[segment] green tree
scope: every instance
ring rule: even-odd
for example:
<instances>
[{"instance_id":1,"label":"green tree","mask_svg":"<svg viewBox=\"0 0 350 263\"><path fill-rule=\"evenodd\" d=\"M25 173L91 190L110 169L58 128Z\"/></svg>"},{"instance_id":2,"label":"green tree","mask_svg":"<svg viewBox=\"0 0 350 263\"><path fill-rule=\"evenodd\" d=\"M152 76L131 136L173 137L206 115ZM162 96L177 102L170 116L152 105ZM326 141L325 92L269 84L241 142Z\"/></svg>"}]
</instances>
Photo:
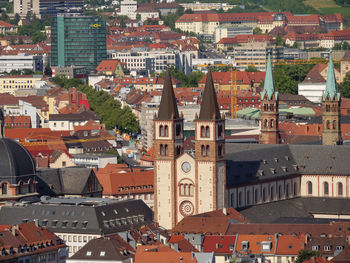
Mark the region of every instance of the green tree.
<instances>
[{"instance_id":1,"label":"green tree","mask_svg":"<svg viewBox=\"0 0 350 263\"><path fill-rule=\"evenodd\" d=\"M33 33L31 37L32 40L34 44L36 44L45 40L46 40L46 36L43 32L37 31Z\"/></svg>"},{"instance_id":2,"label":"green tree","mask_svg":"<svg viewBox=\"0 0 350 263\"><path fill-rule=\"evenodd\" d=\"M313 257L319 257L320 255L319 251L300 250L297 258L296 263L301 263L312 258Z\"/></svg>"},{"instance_id":3,"label":"green tree","mask_svg":"<svg viewBox=\"0 0 350 263\"><path fill-rule=\"evenodd\" d=\"M249 72L258 72L259 70L253 65L249 65L247 69L244 71Z\"/></svg>"},{"instance_id":4,"label":"green tree","mask_svg":"<svg viewBox=\"0 0 350 263\"><path fill-rule=\"evenodd\" d=\"M262 30L258 27L255 27L253 30L253 34L262 34Z\"/></svg>"},{"instance_id":5,"label":"green tree","mask_svg":"<svg viewBox=\"0 0 350 263\"><path fill-rule=\"evenodd\" d=\"M282 46L283 44L282 38L280 34L278 34L276 38L276 45Z\"/></svg>"},{"instance_id":6,"label":"green tree","mask_svg":"<svg viewBox=\"0 0 350 263\"><path fill-rule=\"evenodd\" d=\"M136 14L136 18L139 22L141 20L141 16L138 12L138 14Z\"/></svg>"},{"instance_id":7,"label":"green tree","mask_svg":"<svg viewBox=\"0 0 350 263\"><path fill-rule=\"evenodd\" d=\"M343 97L350 98L350 72L348 72L345 77L342 83L340 83L338 87L339 87L340 93L341 93Z\"/></svg>"}]
</instances>

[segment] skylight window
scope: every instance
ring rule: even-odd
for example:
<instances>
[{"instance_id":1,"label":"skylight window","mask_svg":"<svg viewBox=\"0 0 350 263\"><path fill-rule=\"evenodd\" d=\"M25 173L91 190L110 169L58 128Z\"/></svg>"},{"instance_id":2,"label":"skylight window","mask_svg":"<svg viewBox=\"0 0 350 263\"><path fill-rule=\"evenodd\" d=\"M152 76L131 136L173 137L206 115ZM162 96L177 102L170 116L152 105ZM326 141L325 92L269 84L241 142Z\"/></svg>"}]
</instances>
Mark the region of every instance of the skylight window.
<instances>
[{"instance_id":1,"label":"skylight window","mask_svg":"<svg viewBox=\"0 0 350 263\"><path fill-rule=\"evenodd\" d=\"M105 256L105 251L101 251L100 254L100 256Z\"/></svg>"},{"instance_id":2,"label":"skylight window","mask_svg":"<svg viewBox=\"0 0 350 263\"><path fill-rule=\"evenodd\" d=\"M92 252L91 251L87 251L86 254L86 256L91 256L92 254Z\"/></svg>"}]
</instances>

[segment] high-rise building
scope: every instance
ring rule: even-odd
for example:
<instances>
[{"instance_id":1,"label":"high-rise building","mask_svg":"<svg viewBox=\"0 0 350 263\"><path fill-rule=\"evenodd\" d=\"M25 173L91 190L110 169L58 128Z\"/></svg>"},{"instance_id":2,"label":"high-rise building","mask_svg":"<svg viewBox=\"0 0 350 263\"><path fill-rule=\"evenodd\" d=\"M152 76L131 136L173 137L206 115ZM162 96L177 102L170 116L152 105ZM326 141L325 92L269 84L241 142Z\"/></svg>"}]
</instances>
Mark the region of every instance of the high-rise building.
<instances>
[{"instance_id":1,"label":"high-rise building","mask_svg":"<svg viewBox=\"0 0 350 263\"><path fill-rule=\"evenodd\" d=\"M107 59L106 46L106 23L101 17L88 16L84 16L73 14L65 14L63 15L57 15L57 17L53 19L51 33L51 64L53 67L60 66L64 67L71 66L83 66L90 70L94 70L102 60Z\"/></svg>"},{"instance_id":2,"label":"high-rise building","mask_svg":"<svg viewBox=\"0 0 350 263\"><path fill-rule=\"evenodd\" d=\"M25 17L29 13L34 14L39 17L55 16L60 13L82 13L83 9L84 1L82 0L14 0L14 13L18 13L21 17Z\"/></svg>"}]
</instances>

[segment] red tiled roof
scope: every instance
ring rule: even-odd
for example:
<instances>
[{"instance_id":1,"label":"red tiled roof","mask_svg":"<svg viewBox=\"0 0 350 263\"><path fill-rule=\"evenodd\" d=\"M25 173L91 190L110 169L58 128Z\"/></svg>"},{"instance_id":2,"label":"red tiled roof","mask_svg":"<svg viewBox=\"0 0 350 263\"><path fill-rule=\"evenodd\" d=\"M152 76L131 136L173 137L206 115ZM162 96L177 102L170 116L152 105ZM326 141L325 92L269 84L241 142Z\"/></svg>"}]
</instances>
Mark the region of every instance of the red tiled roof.
<instances>
[{"instance_id":1,"label":"red tiled roof","mask_svg":"<svg viewBox=\"0 0 350 263\"><path fill-rule=\"evenodd\" d=\"M236 248L235 248L237 252L256 254L274 254L275 244L276 246L275 240L275 236L273 235L238 235L237 243ZM262 242L271 242L271 244L270 249L265 250L262 250ZM248 247L246 251L242 250L242 242L247 242L248 240Z\"/></svg>"},{"instance_id":2,"label":"red tiled roof","mask_svg":"<svg viewBox=\"0 0 350 263\"><path fill-rule=\"evenodd\" d=\"M220 44L235 44L253 42L270 42L270 43L274 40L268 35L238 35L234 37L223 38L217 43Z\"/></svg>"},{"instance_id":3,"label":"red tiled roof","mask_svg":"<svg viewBox=\"0 0 350 263\"><path fill-rule=\"evenodd\" d=\"M120 62L119 60L115 59L111 59L109 60L102 60L98 66L96 68L97 72L110 71L115 72L117 66Z\"/></svg>"},{"instance_id":4,"label":"red tiled roof","mask_svg":"<svg viewBox=\"0 0 350 263\"><path fill-rule=\"evenodd\" d=\"M213 252L216 254L232 254L233 252L234 247L236 239L236 236L232 235L233 236L227 236L219 235L221 236L215 235L211 236L207 235L204 239L202 247L203 247L203 252Z\"/></svg>"},{"instance_id":5,"label":"red tiled roof","mask_svg":"<svg viewBox=\"0 0 350 263\"><path fill-rule=\"evenodd\" d=\"M15 26L2 20L0 20L0 27L9 27L7 28L11 27L15 27Z\"/></svg>"},{"instance_id":6,"label":"red tiled roof","mask_svg":"<svg viewBox=\"0 0 350 263\"><path fill-rule=\"evenodd\" d=\"M177 244L178 248L178 251L185 252L198 252L198 251L188 240L187 241L183 235L172 235L168 241L168 244Z\"/></svg>"},{"instance_id":7,"label":"red tiled roof","mask_svg":"<svg viewBox=\"0 0 350 263\"><path fill-rule=\"evenodd\" d=\"M278 255L298 255L299 251L305 248L305 245L306 239L305 235L298 236L286 235L280 235L282 236L278 236L277 248L276 253Z\"/></svg>"}]
</instances>

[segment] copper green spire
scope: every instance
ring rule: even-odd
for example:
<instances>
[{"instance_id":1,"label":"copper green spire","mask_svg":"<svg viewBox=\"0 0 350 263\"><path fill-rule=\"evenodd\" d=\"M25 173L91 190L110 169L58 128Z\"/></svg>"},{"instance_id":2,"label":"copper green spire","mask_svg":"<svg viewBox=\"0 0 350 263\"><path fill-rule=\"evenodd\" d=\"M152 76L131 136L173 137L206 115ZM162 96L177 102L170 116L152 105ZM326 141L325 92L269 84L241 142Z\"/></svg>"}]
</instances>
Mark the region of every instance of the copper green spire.
<instances>
[{"instance_id":1,"label":"copper green spire","mask_svg":"<svg viewBox=\"0 0 350 263\"><path fill-rule=\"evenodd\" d=\"M269 51L268 56L268 63L267 63L265 79L264 84L264 88L262 92L261 93L261 99L264 99L265 94L267 95L267 99L271 99L273 94L275 93L275 90L272 71L271 57L271 53ZM277 91L276 93L276 98L277 96Z\"/></svg>"},{"instance_id":2,"label":"copper green spire","mask_svg":"<svg viewBox=\"0 0 350 263\"><path fill-rule=\"evenodd\" d=\"M323 94L323 100L326 100L327 96L329 96L329 100L339 100L340 98L340 93L337 92L336 82L335 78L334 67L332 57L332 51L330 51L329 58L328 71L326 83L326 88L324 93Z\"/></svg>"}]
</instances>

